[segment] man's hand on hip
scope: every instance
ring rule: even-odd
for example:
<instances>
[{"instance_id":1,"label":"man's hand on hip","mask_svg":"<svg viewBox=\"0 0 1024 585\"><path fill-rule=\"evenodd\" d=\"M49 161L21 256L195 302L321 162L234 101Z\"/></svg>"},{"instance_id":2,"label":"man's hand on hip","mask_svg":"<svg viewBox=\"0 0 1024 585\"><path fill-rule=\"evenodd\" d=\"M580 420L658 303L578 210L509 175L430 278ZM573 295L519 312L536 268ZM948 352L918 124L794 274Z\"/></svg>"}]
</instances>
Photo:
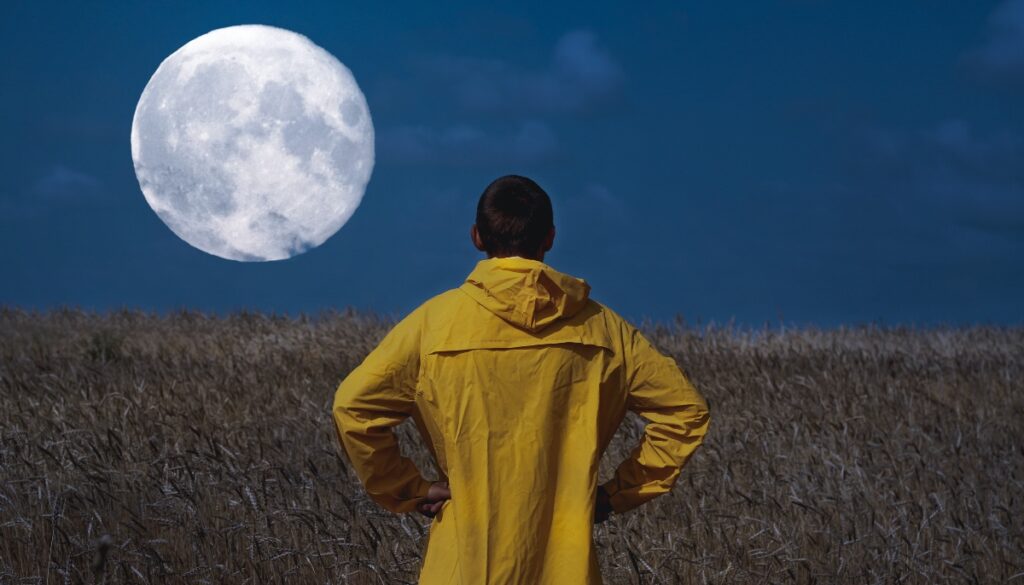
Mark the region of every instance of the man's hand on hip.
<instances>
[{"instance_id":1,"label":"man's hand on hip","mask_svg":"<svg viewBox=\"0 0 1024 585\"><path fill-rule=\"evenodd\" d=\"M417 510L425 516L432 518L441 510L443 503L451 498L451 493L447 482L437 481L432 483L424 500L417 505Z\"/></svg>"}]
</instances>

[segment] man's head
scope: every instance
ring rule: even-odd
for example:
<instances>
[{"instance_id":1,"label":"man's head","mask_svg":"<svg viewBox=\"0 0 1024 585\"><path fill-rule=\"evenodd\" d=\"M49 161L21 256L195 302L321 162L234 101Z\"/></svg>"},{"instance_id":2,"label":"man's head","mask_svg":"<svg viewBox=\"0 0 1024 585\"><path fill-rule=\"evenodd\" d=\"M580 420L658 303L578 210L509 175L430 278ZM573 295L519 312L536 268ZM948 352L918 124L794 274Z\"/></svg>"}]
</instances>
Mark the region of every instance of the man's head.
<instances>
[{"instance_id":1,"label":"man's head","mask_svg":"<svg viewBox=\"0 0 1024 585\"><path fill-rule=\"evenodd\" d=\"M545 254L552 246L555 233L551 202L545 191L531 179L516 175L507 175L497 179L487 186L480 198L477 209L476 224L472 227L471 234L475 247L493 257L518 256L542 261Z\"/></svg>"}]
</instances>

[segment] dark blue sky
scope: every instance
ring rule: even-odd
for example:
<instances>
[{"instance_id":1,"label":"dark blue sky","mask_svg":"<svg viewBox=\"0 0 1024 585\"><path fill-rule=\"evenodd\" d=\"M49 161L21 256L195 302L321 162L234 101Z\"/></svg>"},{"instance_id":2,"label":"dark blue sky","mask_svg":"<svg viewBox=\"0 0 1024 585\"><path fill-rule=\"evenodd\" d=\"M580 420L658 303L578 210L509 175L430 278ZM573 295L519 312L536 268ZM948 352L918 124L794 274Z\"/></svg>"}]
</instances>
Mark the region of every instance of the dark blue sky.
<instances>
[{"instance_id":1,"label":"dark blue sky","mask_svg":"<svg viewBox=\"0 0 1024 585\"><path fill-rule=\"evenodd\" d=\"M633 319L769 323L1021 323L1024 311L1024 0L997 2L672 2L640 9L620 3L514 3L488 8L478 2L404 3L281 2L103 3L5 2L0 10L0 117L0 304L39 308L56 307L232 310L245 307L292 313L350 306L399 315L463 280L479 257L467 238L477 198L488 181L507 172L532 176L552 195L559 232L547 263L590 281L594 297ZM377 164L362 205L347 225L320 247L286 261L242 264L207 255L176 237L147 205L134 175L129 136L135 103L158 64L181 45L214 28L253 22L299 31L350 67L367 97L377 133Z\"/></svg>"}]
</instances>

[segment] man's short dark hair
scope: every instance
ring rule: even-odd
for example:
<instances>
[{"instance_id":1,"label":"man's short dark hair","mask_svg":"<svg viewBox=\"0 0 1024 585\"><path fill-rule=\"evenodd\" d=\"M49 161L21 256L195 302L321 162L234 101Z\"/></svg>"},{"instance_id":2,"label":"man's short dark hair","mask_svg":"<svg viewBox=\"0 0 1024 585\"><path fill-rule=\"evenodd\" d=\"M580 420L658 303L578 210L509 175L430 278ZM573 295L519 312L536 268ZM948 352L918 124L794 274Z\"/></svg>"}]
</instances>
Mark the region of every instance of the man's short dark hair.
<instances>
[{"instance_id":1,"label":"man's short dark hair","mask_svg":"<svg viewBox=\"0 0 1024 585\"><path fill-rule=\"evenodd\" d=\"M516 175L508 175L496 179L486 187L478 203L476 218L477 230L489 256L514 256L532 257L540 251L553 225L553 213L550 199L546 192L531 179Z\"/></svg>"}]
</instances>

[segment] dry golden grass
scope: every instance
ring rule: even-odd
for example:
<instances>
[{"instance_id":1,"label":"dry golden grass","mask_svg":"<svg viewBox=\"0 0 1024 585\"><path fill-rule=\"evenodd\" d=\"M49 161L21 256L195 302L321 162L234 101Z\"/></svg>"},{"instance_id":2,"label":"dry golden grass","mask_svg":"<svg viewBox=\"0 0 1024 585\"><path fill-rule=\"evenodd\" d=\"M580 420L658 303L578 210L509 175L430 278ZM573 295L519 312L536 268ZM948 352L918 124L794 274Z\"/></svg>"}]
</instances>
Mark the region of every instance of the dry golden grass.
<instances>
[{"instance_id":1,"label":"dry golden grass","mask_svg":"<svg viewBox=\"0 0 1024 585\"><path fill-rule=\"evenodd\" d=\"M328 409L337 383L385 334L389 322L367 315L335 313L295 319L247 313L218 318L190 312L165 317L128 311L99 315L67 310L39 314L0 308L0 583L197 582L414 583L429 519L414 515L397 517L369 502L339 453ZM607 583L1024 583L1024 488L1024 330L990 328L917 330L864 328L828 330L749 331L646 326L652 341L675 357L709 400L713 418L708 440L688 466L673 493L594 528ZM635 442L643 422L630 416L606 455L602 480ZM402 440L428 473L432 471L413 429L401 426Z\"/></svg>"}]
</instances>

